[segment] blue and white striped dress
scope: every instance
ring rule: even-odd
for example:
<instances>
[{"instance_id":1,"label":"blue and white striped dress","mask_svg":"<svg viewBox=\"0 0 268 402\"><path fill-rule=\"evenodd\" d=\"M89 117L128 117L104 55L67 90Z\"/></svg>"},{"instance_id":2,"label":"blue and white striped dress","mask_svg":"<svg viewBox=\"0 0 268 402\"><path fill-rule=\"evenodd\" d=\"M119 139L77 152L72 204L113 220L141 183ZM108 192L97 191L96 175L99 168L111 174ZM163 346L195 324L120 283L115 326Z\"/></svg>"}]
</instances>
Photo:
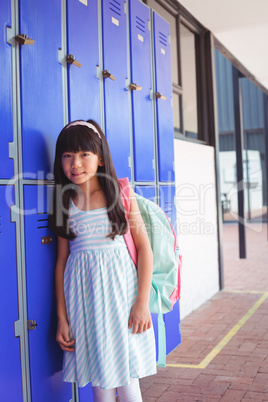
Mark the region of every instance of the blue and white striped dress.
<instances>
[{"instance_id":1,"label":"blue and white striped dress","mask_svg":"<svg viewBox=\"0 0 268 402\"><path fill-rule=\"evenodd\" d=\"M75 352L64 352L63 373L63 380L69 382L77 381L78 386L82 387L91 382L93 386L99 386L104 389L114 388L129 384L131 378L140 378L154 374L156 370L156 359L154 333L152 328L141 334L131 334L131 329L127 329L130 310L135 301L137 290L137 272L134 264L129 255L123 236L116 236L115 241L105 236L112 231L106 208L102 208L90 211L81 211L71 202L69 213L69 223L72 230L78 237L70 241L70 252L64 274L64 290L71 337L75 339Z\"/></svg>"}]
</instances>

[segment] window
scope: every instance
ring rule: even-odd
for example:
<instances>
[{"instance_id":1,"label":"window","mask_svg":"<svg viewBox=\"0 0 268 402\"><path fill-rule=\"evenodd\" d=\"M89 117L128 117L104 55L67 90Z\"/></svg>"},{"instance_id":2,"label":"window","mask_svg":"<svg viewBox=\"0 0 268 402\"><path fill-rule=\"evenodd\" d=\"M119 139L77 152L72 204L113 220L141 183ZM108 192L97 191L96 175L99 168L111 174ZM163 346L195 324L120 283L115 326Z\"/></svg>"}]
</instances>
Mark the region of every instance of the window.
<instances>
[{"instance_id":1,"label":"window","mask_svg":"<svg viewBox=\"0 0 268 402\"><path fill-rule=\"evenodd\" d=\"M187 137L194 138L198 139L198 123L197 100L197 91L196 68L195 38L195 34L193 33L187 28L182 24L180 24L180 32L181 64L181 76L182 82L181 84L183 92L182 94L183 106L183 123L184 121L183 133Z\"/></svg>"}]
</instances>

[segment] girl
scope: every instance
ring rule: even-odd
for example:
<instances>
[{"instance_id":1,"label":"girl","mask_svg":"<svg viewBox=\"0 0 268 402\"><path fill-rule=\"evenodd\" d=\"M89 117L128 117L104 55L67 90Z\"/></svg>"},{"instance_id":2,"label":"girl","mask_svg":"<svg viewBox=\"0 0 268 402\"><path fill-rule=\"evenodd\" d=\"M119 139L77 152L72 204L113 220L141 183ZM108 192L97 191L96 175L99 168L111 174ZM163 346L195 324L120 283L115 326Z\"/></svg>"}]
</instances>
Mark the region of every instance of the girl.
<instances>
[{"instance_id":1,"label":"girl","mask_svg":"<svg viewBox=\"0 0 268 402\"><path fill-rule=\"evenodd\" d=\"M64 353L63 370L63 381L76 382L81 388L91 381L93 391L94 401L115 401L117 391L120 401L142 401L138 379L155 373L156 369L154 336L149 309L149 299L152 276L153 258L149 241L132 189L130 200L130 213L127 222L120 196L120 189L106 139L99 126L93 120L73 122L64 127L57 140L54 167L55 184L53 213L50 220L52 230L56 233L58 246L55 276L58 321L57 340ZM138 271L131 259L123 237L130 228L138 254Z\"/></svg>"}]
</instances>

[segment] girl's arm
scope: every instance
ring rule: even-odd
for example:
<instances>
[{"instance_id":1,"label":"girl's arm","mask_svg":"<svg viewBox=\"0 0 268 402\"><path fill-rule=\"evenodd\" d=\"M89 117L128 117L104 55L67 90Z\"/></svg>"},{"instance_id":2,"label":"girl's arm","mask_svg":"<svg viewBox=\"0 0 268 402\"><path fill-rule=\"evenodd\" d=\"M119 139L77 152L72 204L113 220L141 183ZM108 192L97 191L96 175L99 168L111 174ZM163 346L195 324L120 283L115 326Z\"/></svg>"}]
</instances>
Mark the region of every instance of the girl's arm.
<instances>
[{"instance_id":1,"label":"girl's arm","mask_svg":"<svg viewBox=\"0 0 268 402\"><path fill-rule=\"evenodd\" d=\"M145 226L141 216L139 210L135 195L132 189L130 187L130 208L129 221L131 233L137 250L138 260L138 288L136 300L131 310L129 321L129 328L133 327L132 333L142 333L151 327L151 315L149 309L149 302L153 268L153 255Z\"/></svg>"},{"instance_id":2,"label":"girl's arm","mask_svg":"<svg viewBox=\"0 0 268 402\"><path fill-rule=\"evenodd\" d=\"M57 309L58 323L56 339L60 346L62 350L67 351L74 351L73 345L76 340L70 340L69 335L69 327L66 309L64 293L63 282L65 268L66 264L69 254L69 244L68 240L58 236L57 239L57 258L55 272L55 284L57 304Z\"/></svg>"}]
</instances>

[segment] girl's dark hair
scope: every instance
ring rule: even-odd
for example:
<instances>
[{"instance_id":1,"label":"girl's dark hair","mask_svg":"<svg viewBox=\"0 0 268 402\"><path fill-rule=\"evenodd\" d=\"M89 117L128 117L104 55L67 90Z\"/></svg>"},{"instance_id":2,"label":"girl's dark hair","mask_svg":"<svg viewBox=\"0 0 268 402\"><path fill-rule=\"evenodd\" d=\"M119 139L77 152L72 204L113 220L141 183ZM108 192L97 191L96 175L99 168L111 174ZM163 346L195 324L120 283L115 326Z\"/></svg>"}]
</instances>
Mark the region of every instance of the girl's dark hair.
<instances>
[{"instance_id":1,"label":"girl's dark hair","mask_svg":"<svg viewBox=\"0 0 268 402\"><path fill-rule=\"evenodd\" d=\"M127 229L127 222L123 205L121 201L119 184L112 160L109 147L106 139L99 125L93 120L86 121L95 126L99 133L101 138L91 128L79 124L71 127L65 126L60 133L56 145L54 168L54 173L55 185L53 197L53 210L50 216L49 221L51 230L58 236L71 240L76 236L68 226L68 214L70 202L76 193L73 183L65 176L62 166L62 156L64 152L70 152L89 151L99 156L103 162L103 166L99 166L97 173L100 186L106 198L108 216L112 227L112 231L107 237L114 239L116 235L122 235L126 233Z\"/></svg>"}]
</instances>

